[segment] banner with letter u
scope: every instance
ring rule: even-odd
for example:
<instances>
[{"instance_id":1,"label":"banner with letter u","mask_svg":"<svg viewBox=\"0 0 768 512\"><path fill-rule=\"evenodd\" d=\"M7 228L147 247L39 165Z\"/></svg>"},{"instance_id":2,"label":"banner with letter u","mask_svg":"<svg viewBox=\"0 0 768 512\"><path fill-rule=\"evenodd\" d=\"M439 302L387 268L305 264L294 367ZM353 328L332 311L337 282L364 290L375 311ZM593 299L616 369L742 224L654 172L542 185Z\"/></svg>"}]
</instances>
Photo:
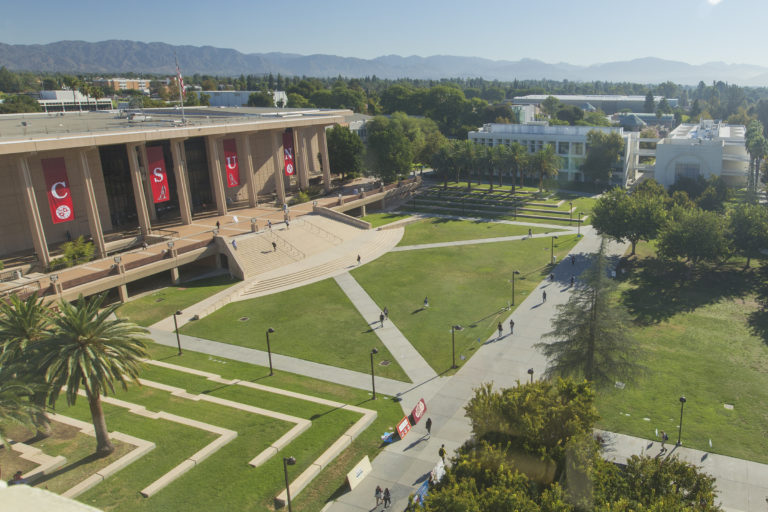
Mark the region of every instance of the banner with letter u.
<instances>
[{"instance_id":1,"label":"banner with letter u","mask_svg":"<svg viewBox=\"0 0 768 512\"><path fill-rule=\"evenodd\" d=\"M227 187L235 187L240 185L239 166L237 154L237 148L235 139L224 139L223 144L226 166Z\"/></svg>"},{"instance_id":2,"label":"banner with letter u","mask_svg":"<svg viewBox=\"0 0 768 512\"><path fill-rule=\"evenodd\" d=\"M292 131L283 132L284 163L284 170L286 176L293 176L295 173L294 150L293 145L293 135Z\"/></svg>"},{"instance_id":3,"label":"banner with letter u","mask_svg":"<svg viewBox=\"0 0 768 512\"><path fill-rule=\"evenodd\" d=\"M41 160L47 191L47 196L53 223L56 224L74 220L74 208L64 158L49 158Z\"/></svg>"},{"instance_id":4,"label":"banner with letter u","mask_svg":"<svg viewBox=\"0 0 768 512\"><path fill-rule=\"evenodd\" d=\"M159 203L169 201L170 197L169 192L169 188L162 146L152 146L146 148L150 181L152 190L154 203Z\"/></svg>"}]
</instances>

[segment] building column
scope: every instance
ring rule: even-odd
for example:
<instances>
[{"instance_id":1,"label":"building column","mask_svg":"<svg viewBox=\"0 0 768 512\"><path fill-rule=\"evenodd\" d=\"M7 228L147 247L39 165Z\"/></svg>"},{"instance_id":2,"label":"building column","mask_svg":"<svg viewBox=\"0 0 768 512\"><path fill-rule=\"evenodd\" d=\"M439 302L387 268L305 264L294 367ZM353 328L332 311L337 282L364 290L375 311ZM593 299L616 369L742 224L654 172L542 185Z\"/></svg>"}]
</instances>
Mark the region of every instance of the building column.
<instances>
[{"instance_id":1,"label":"building column","mask_svg":"<svg viewBox=\"0 0 768 512\"><path fill-rule=\"evenodd\" d=\"M171 278L172 284L177 284L180 282L180 278L179 271L178 267L174 267L170 269L171 274Z\"/></svg>"},{"instance_id":2,"label":"building column","mask_svg":"<svg viewBox=\"0 0 768 512\"><path fill-rule=\"evenodd\" d=\"M123 284L123 285L118 286L118 291L121 304L127 302L129 296L127 288L127 285Z\"/></svg>"},{"instance_id":3,"label":"building column","mask_svg":"<svg viewBox=\"0 0 768 512\"><path fill-rule=\"evenodd\" d=\"M211 181L213 185L213 189L218 215L227 215L226 197L223 184L222 169L219 148L219 141L216 137L210 136L206 136L206 144L209 160L209 165Z\"/></svg>"},{"instance_id":4,"label":"building column","mask_svg":"<svg viewBox=\"0 0 768 512\"><path fill-rule=\"evenodd\" d=\"M300 189L305 192L309 186L310 160L312 158L311 151L311 143L310 139L307 135L306 129L301 129L299 130L294 130L297 140L295 144L298 142L301 148L302 154L298 171L299 185Z\"/></svg>"},{"instance_id":5,"label":"building column","mask_svg":"<svg viewBox=\"0 0 768 512\"><path fill-rule=\"evenodd\" d=\"M99 258L106 258L106 248L94 189L87 156L87 149L83 149L78 152L80 159L82 176L85 188L87 214L90 232Z\"/></svg>"},{"instance_id":6,"label":"building column","mask_svg":"<svg viewBox=\"0 0 768 512\"><path fill-rule=\"evenodd\" d=\"M152 191L148 166L148 158L146 148L146 144L143 143L139 145L144 166L144 176L148 178L142 180L143 183L145 202L147 206L147 211L151 221L157 221L157 213L154 201L154 196Z\"/></svg>"},{"instance_id":7,"label":"building column","mask_svg":"<svg viewBox=\"0 0 768 512\"><path fill-rule=\"evenodd\" d=\"M324 126L321 126L316 129L318 130L319 144L322 162L323 184L325 192L328 193L331 189L331 175L328 154L328 148L327 143L326 130Z\"/></svg>"},{"instance_id":8,"label":"building column","mask_svg":"<svg viewBox=\"0 0 768 512\"><path fill-rule=\"evenodd\" d=\"M192 220L188 182L186 168L184 139L173 139L170 142L179 206L182 223L186 225L191 224Z\"/></svg>"},{"instance_id":9,"label":"building column","mask_svg":"<svg viewBox=\"0 0 768 512\"><path fill-rule=\"evenodd\" d=\"M256 188L254 167L252 157L249 134L242 134L235 140L239 150L238 154L242 154L242 157L239 156L239 161L242 170L245 174L246 188L250 208L258 205L258 198Z\"/></svg>"},{"instance_id":10,"label":"building column","mask_svg":"<svg viewBox=\"0 0 768 512\"><path fill-rule=\"evenodd\" d=\"M38 207L30 173L28 161L26 155L18 158L17 163L23 189L23 196L26 208L26 213L35 251L39 261L47 268L50 262L50 255L48 249L41 217Z\"/></svg>"},{"instance_id":11,"label":"building column","mask_svg":"<svg viewBox=\"0 0 768 512\"><path fill-rule=\"evenodd\" d=\"M127 144L126 148L128 155L132 186L133 190L138 220L142 236L147 237L151 232L151 226L150 217L148 211L146 197L144 193L143 182L142 176L137 154L137 146L142 146L141 151L144 153L143 145Z\"/></svg>"},{"instance_id":12,"label":"building column","mask_svg":"<svg viewBox=\"0 0 768 512\"><path fill-rule=\"evenodd\" d=\"M282 160L280 156L282 152L282 132L273 132L272 137L272 158L274 173L274 178L277 196L278 207L285 203L286 198L284 181L283 177Z\"/></svg>"}]
</instances>

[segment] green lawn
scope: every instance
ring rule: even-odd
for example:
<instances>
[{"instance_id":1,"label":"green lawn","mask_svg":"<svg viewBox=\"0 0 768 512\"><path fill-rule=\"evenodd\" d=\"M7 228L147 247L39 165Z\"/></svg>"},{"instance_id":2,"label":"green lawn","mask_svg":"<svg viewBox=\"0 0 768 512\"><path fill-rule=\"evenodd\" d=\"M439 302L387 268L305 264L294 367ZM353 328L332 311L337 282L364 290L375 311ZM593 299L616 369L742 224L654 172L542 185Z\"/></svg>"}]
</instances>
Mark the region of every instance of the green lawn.
<instances>
[{"instance_id":1,"label":"green lawn","mask_svg":"<svg viewBox=\"0 0 768 512\"><path fill-rule=\"evenodd\" d=\"M405 227L405 235L398 245L402 246L453 241L524 235L528 233L529 227L484 221L474 221L458 220L436 217L410 224ZM543 228L534 228L533 233L544 233L550 231Z\"/></svg>"},{"instance_id":2,"label":"green lawn","mask_svg":"<svg viewBox=\"0 0 768 512\"><path fill-rule=\"evenodd\" d=\"M183 309L199 302L237 283L227 275L223 275L194 281L176 286L172 286L153 292L124 304L117 311L118 317L127 318L141 326L149 326L172 315L175 311Z\"/></svg>"},{"instance_id":3,"label":"green lawn","mask_svg":"<svg viewBox=\"0 0 768 512\"><path fill-rule=\"evenodd\" d=\"M270 326L277 331L270 336L272 352L366 373L370 372L369 352L374 347L379 350L378 360L388 360L392 364L377 367L377 375L408 382L406 374L378 338L369 322L378 322L378 318L364 319L332 278L302 287L259 298L231 303L198 321L189 323L181 329L184 334L262 350L266 349L265 332ZM245 317L250 320L244 321L237 320Z\"/></svg>"},{"instance_id":4,"label":"green lawn","mask_svg":"<svg viewBox=\"0 0 768 512\"><path fill-rule=\"evenodd\" d=\"M451 326L457 324L464 326L464 330L456 333L457 365L461 355L469 358L479 346L478 339L484 342L496 329L497 322L510 314L504 310L511 298L511 277L513 269L521 272L516 281L517 303L521 302L549 272L550 238L390 253L351 272L355 278L378 303L388 305L391 319L438 374L451 367ZM556 240L555 253L559 260L576 242L576 235L565 235ZM429 309L422 308L424 296L429 297Z\"/></svg>"},{"instance_id":5,"label":"green lawn","mask_svg":"<svg viewBox=\"0 0 768 512\"><path fill-rule=\"evenodd\" d=\"M656 274L641 262L623 286L624 300L639 323L633 330L646 352L641 362L648 368L646 375L624 389L608 389L598 394L598 408L602 417L599 427L650 439L655 439L656 429L666 431L674 443L677 439L680 410L679 396L685 396L682 440L684 445L707 451L768 463L768 447L765 441L768 428L768 349L765 336L767 321L755 297L754 284L766 280L757 270L742 271L743 261L735 261L716 269L702 270L689 277L684 271ZM639 244L638 254L653 253L646 244ZM734 405L733 410L725 409L724 404Z\"/></svg>"},{"instance_id":6,"label":"green lawn","mask_svg":"<svg viewBox=\"0 0 768 512\"><path fill-rule=\"evenodd\" d=\"M387 224L410 217L410 214L403 214L388 212L382 213L375 213L371 214L361 217L361 219L371 223L373 228L379 227Z\"/></svg>"}]
</instances>

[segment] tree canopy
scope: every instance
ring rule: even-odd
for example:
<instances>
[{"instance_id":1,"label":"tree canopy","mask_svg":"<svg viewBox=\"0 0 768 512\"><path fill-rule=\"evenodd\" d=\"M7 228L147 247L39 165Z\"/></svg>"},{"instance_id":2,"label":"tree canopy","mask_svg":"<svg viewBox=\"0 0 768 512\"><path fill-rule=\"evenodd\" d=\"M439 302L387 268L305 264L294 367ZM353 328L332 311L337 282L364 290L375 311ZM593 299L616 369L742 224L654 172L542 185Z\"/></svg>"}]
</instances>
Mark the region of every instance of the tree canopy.
<instances>
[{"instance_id":1,"label":"tree canopy","mask_svg":"<svg viewBox=\"0 0 768 512\"><path fill-rule=\"evenodd\" d=\"M610 181L612 171L620 162L620 158L624 151L625 146L624 141L618 132L612 131L608 133L597 130L591 130L587 135L587 149L586 158L582 166L582 170L586 179L594 182L607 183Z\"/></svg>"}]
</instances>

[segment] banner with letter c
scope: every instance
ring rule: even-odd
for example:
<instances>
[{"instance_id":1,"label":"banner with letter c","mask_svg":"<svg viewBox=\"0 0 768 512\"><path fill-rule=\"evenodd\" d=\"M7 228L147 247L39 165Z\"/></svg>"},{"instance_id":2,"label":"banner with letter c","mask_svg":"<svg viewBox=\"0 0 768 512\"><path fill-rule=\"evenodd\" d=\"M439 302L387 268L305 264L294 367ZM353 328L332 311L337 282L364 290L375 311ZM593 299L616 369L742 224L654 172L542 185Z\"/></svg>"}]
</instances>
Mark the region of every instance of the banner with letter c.
<instances>
[{"instance_id":1,"label":"banner with letter c","mask_svg":"<svg viewBox=\"0 0 768 512\"><path fill-rule=\"evenodd\" d=\"M226 166L227 187L235 187L240 185L239 166L237 154L237 148L235 139L224 139L223 144Z\"/></svg>"},{"instance_id":2,"label":"banner with letter c","mask_svg":"<svg viewBox=\"0 0 768 512\"><path fill-rule=\"evenodd\" d=\"M154 203L158 203L165 202L170 200L168 181L162 147L160 146L152 146L146 148L147 158L147 165L149 170L149 174Z\"/></svg>"},{"instance_id":3,"label":"banner with letter c","mask_svg":"<svg viewBox=\"0 0 768 512\"><path fill-rule=\"evenodd\" d=\"M284 163L284 171L286 176L293 176L295 173L294 150L293 145L293 135L292 131L283 132Z\"/></svg>"},{"instance_id":4,"label":"banner with letter c","mask_svg":"<svg viewBox=\"0 0 768 512\"><path fill-rule=\"evenodd\" d=\"M49 158L41 160L47 191L47 196L53 224L57 224L74 220L74 208L64 158Z\"/></svg>"}]
</instances>

